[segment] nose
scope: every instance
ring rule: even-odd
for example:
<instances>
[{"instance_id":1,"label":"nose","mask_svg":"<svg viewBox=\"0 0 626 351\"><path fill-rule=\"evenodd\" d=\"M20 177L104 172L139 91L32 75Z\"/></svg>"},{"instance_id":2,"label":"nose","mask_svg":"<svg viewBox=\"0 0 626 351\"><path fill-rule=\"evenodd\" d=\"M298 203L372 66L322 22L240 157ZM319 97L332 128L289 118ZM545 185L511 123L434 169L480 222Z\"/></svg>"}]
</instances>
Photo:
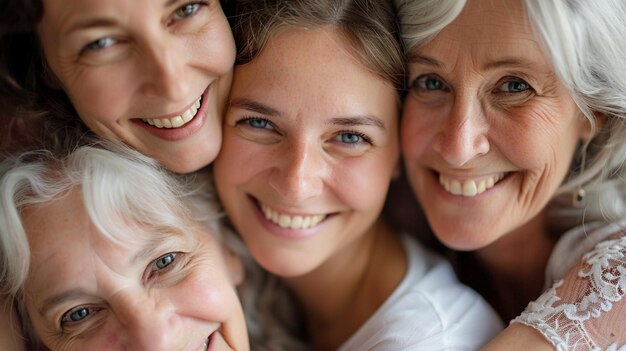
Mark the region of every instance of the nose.
<instances>
[{"instance_id":1,"label":"nose","mask_svg":"<svg viewBox=\"0 0 626 351\"><path fill-rule=\"evenodd\" d=\"M280 194L286 200L292 202L300 202L314 197L321 194L324 186L324 161L321 147L317 143L300 140L294 143L283 145L280 151L281 155L277 155L274 158L278 160L277 164L272 170L269 181L271 187Z\"/></svg>"},{"instance_id":2,"label":"nose","mask_svg":"<svg viewBox=\"0 0 626 351\"><path fill-rule=\"evenodd\" d=\"M145 95L156 98L164 98L175 101L184 101L189 98L191 83L190 79L192 78L188 72L185 52L176 42L175 38L157 38L149 42L140 63L144 67L145 77L145 83L143 87Z\"/></svg>"},{"instance_id":3,"label":"nose","mask_svg":"<svg viewBox=\"0 0 626 351\"><path fill-rule=\"evenodd\" d=\"M185 341L180 329L178 320L175 316L172 306L168 305L158 304L146 299L128 298L122 298L117 307L116 313L121 325L123 339L129 350L149 350L153 351L178 349L177 344Z\"/></svg>"},{"instance_id":4,"label":"nose","mask_svg":"<svg viewBox=\"0 0 626 351\"><path fill-rule=\"evenodd\" d=\"M461 97L456 100L449 113L442 121L432 144L433 149L441 155L444 160L452 166L456 167L460 167L466 164L473 159L488 153L490 149L490 145L488 137L489 124L485 117L483 109L479 100L475 98L467 97Z\"/></svg>"}]
</instances>

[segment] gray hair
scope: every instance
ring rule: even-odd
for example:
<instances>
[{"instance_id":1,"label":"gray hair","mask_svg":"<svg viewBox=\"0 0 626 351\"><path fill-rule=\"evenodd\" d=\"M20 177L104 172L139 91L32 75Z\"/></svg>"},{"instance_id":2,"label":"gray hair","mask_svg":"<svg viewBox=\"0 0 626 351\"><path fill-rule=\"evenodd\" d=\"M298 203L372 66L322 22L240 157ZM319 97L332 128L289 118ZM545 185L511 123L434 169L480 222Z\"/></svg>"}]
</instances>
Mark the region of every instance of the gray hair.
<instances>
[{"instance_id":1,"label":"gray hair","mask_svg":"<svg viewBox=\"0 0 626 351\"><path fill-rule=\"evenodd\" d=\"M240 238L224 225L222 212L215 193L210 172L205 170L188 175L178 175L163 169L157 161L121 143L100 141L78 147L69 152L41 150L17 154L0 163L0 295L4 295L15 301L22 319L24 331L33 341L37 338L28 322L28 317L22 305L22 288L29 270L30 252L21 213L26 207L42 205L61 198L74 189L81 189L83 202L91 221L103 236L115 243L127 243L133 240L134 235L127 235L130 225L132 233L148 233L158 239L174 233L187 231L194 226L206 229L228 248L239 255L245 265L247 277L238 289L250 331L250 339L257 350L275 350L274 345L280 345L280 349L304 349L303 345L276 323L266 324L261 323L262 316L257 303L260 294L268 297L273 293L266 288L265 276L259 267L255 264ZM281 309L289 309L289 304L283 300L273 306ZM288 317L291 312L284 312Z\"/></svg>"},{"instance_id":2,"label":"gray hair","mask_svg":"<svg viewBox=\"0 0 626 351\"><path fill-rule=\"evenodd\" d=\"M71 190L80 189L85 207L92 222L103 236L117 243L127 242L134 239L127 234L129 227L119 228L121 220L137 232L150 232L160 238L174 232L183 232L189 229L189 224L200 222L206 224L213 234L218 234L219 207L214 199L210 179L199 174L186 177L184 181L162 169L156 161L126 146L109 141L89 146L82 146L64 155L56 155L50 151L40 150L21 153L4 160L0 165L0 293L15 297L25 281L29 269L30 251L21 214L26 207L45 204L67 195Z\"/></svg>"},{"instance_id":3,"label":"gray hair","mask_svg":"<svg viewBox=\"0 0 626 351\"><path fill-rule=\"evenodd\" d=\"M626 159L626 47L623 42L626 37L626 3L622 0L523 0L528 19L552 64L556 73L583 114L591 124L593 137L579 146L568 177L558 190L551 206L555 216L554 220L562 222L562 230L581 223L581 215L587 220L611 220L623 217L626 209L626 184L624 164ZM399 13L403 40L409 57L413 50L425 44L456 18L466 4L466 0L394 0ZM581 210L573 208L568 194L579 187L585 187L588 199L587 206ZM597 115L605 115L605 123L598 123Z\"/></svg>"}]
</instances>

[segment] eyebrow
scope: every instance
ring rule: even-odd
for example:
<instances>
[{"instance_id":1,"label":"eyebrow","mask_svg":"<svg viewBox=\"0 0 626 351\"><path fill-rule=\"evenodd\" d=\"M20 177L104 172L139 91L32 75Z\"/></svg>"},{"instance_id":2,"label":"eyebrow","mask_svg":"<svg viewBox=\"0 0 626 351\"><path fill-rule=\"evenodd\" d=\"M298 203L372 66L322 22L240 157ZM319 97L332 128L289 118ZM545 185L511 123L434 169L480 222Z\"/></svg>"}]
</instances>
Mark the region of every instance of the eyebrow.
<instances>
[{"instance_id":1,"label":"eyebrow","mask_svg":"<svg viewBox=\"0 0 626 351\"><path fill-rule=\"evenodd\" d=\"M70 26L65 32L68 33L76 32L76 31L100 27L112 27L116 25L116 20L112 18L100 17L96 17L98 18L93 18L85 20L80 20Z\"/></svg>"},{"instance_id":2,"label":"eyebrow","mask_svg":"<svg viewBox=\"0 0 626 351\"><path fill-rule=\"evenodd\" d=\"M83 291L79 289L70 289L57 294L51 296L45 299L42 304L38 311L40 315L45 317L49 310L53 308L58 305L77 298L84 295Z\"/></svg>"},{"instance_id":3,"label":"eyebrow","mask_svg":"<svg viewBox=\"0 0 626 351\"><path fill-rule=\"evenodd\" d=\"M384 122L378 118L374 116L368 115L358 115L360 116L340 117L336 118L332 118L329 124L347 127L354 126L363 126L361 125L373 126L385 130L386 128Z\"/></svg>"},{"instance_id":4,"label":"eyebrow","mask_svg":"<svg viewBox=\"0 0 626 351\"><path fill-rule=\"evenodd\" d=\"M282 114L276 109L261 103L249 99L243 98L235 99L230 101L230 106L239 108L265 115L275 116L279 116Z\"/></svg>"},{"instance_id":5,"label":"eyebrow","mask_svg":"<svg viewBox=\"0 0 626 351\"><path fill-rule=\"evenodd\" d=\"M502 67L506 67L511 66L529 68L535 67L537 64L528 60L517 58L503 58L495 61L489 62L483 66L483 70L489 70Z\"/></svg>"},{"instance_id":6,"label":"eyebrow","mask_svg":"<svg viewBox=\"0 0 626 351\"><path fill-rule=\"evenodd\" d=\"M515 57L505 57L487 63L481 68L484 70L490 70L503 67L516 67L531 68L536 66L536 63L528 60L522 59ZM439 68L443 67L443 63L431 57L419 55L420 54L413 54L408 57L409 63L417 63L435 67Z\"/></svg>"},{"instance_id":7,"label":"eyebrow","mask_svg":"<svg viewBox=\"0 0 626 351\"><path fill-rule=\"evenodd\" d=\"M386 129L385 124L377 117L370 115L355 115L357 116L340 117L332 118L328 124L349 127L363 125L374 126L384 130ZM230 102L230 106L239 108L265 115L281 117L281 112L274 108L258 102L248 99L242 98L233 100Z\"/></svg>"},{"instance_id":8,"label":"eyebrow","mask_svg":"<svg viewBox=\"0 0 626 351\"><path fill-rule=\"evenodd\" d=\"M90 19L84 20L80 20L68 28L65 32L70 33L74 31L92 28L103 27L114 27L117 23L116 19L112 17L95 17ZM165 8L169 7L182 0L167 0L163 6Z\"/></svg>"},{"instance_id":9,"label":"eyebrow","mask_svg":"<svg viewBox=\"0 0 626 351\"><path fill-rule=\"evenodd\" d=\"M407 58L408 62L411 63L419 63L431 66L440 67L444 66L443 65L442 63L435 59L427 56L423 56L418 54L410 54Z\"/></svg>"}]
</instances>

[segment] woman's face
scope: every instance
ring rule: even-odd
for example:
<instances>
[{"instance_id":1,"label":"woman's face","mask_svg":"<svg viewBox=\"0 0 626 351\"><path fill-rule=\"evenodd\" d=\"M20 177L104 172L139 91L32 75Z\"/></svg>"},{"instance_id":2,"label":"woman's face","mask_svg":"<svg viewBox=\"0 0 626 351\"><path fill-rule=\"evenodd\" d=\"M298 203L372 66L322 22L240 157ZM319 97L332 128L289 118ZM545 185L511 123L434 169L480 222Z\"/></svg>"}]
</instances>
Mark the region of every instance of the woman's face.
<instances>
[{"instance_id":1,"label":"woman's face","mask_svg":"<svg viewBox=\"0 0 626 351\"><path fill-rule=\"evenodd\" d=\"M284 277L300 276L313 270L350 247L354 248L379 216L394 169L398 161L397 95L391 84L378 77L353 58L347 51L347 42L336 31L323 29L311 30L290 29L274 36L260 55L251 62L235 68L231 103L225 118L224 143L214 169L218 192L228 214L257 261L271 272Z\"/></svg>"},{"instance_id":2,"label":"woman's face","mask_svg":"<svg viewBox=\"0 0 626 351\"><path fill-rule=\"evenodd\" d=\"M35 330L49 349L57 350L249 350L243 313L235 291L235 282L242 278L241 266L236 257L225 250L208 231L192 227L185 233L177 232L158 240L149 231L138 233L129 228L128 241L119 246L100 234L91 221L82 203L81 192L75 189L67 196L41 206L28 208L23 216L31 252L31 264L24 290L25 304Z\"/></svg>"},{"instance_id":3,"label":"woman's face","mask_svg":"<svg viewBox=\"0 0 626 351\"><path fill-rule=\"evenodd\" d=\"M406 98L402 127L402 145L408 176L435 233L448 246L459 249L475 249L485 246L528 222L543 209L567 174L577 143L587 131L588 124L557 77L525 17L522 1L470 0L459 17L428 44L413 51L410 62L410 93Z\"/></svg>"},{"instance_id":4,"label":"woman's face","mask_svg":"<svg viewBox=\"0 0 626 351\"><path fill-rule=\"evenodd\" d=\"M217 156L221 142L221 124L223 109L230 86L235 49L231 31L218 0L190 2L183 0L106 0L42 0L45 10L38 32L47 63L54 77L50 81L66 92L82 120L92 130L105 138L121 140L142 152L159 160L169 169L181 173L190 172L207 165Z\"/></svg>"}]
</instances>

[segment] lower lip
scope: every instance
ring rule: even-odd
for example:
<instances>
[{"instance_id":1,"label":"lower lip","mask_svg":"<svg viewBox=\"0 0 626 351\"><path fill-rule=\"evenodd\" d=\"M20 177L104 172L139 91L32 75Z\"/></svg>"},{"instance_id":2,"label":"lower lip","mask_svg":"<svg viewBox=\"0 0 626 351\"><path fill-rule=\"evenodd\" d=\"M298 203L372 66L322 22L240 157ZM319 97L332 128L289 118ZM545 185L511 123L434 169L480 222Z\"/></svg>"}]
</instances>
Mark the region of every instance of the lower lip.
<instances>
[{"instance_id":1,"label":"lower lip","mask_svg":"<svg viewBox=\"0 0 626 351\"><path fill-rule=\"evenodd\" d=\"M258 220L267 231L277 237L285 239L296 240L300 240L310 238L323 229L327 224L332 215L327 216L324 220L313 227L305 229L294 229L284 228L267 219L260 209L256 202L253 198L249 197L250 203Z\"/></svg>"},{"instance_id":2,"label":"lower lip","mask_svg":"<svg viewBox=\"0 0 626 351\"><path fill-rule=\"evenodd\" d=\"M206 111L207 111L208 96L211 89L211 84L204 93L202 97L201 105L193 119L188 123L181 127L177 128L159 128L148 124L138 119L132 120L137 124L155 136L164 140L173 142L183 140L196 133L204 124L207 119Z\"/></svg>"}]
</instances>

